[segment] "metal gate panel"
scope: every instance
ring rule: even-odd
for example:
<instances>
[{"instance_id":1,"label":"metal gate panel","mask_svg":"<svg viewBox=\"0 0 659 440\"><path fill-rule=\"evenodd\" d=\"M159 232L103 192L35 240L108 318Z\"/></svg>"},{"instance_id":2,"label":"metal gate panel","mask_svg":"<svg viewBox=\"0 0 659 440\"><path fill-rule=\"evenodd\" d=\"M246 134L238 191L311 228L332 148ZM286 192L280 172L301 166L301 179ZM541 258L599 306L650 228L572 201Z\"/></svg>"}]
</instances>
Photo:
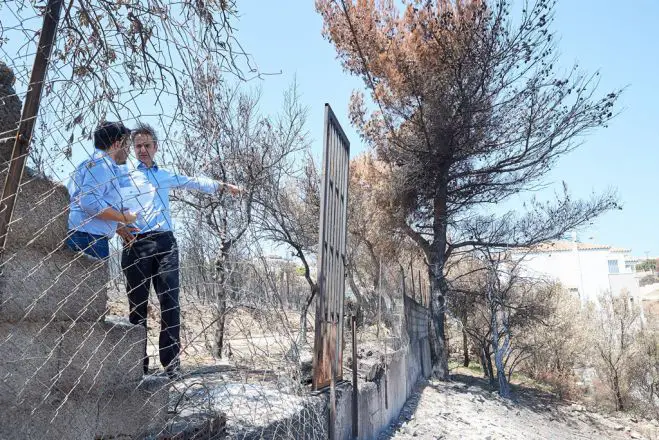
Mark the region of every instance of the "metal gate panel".
<instances>
[{"instance_id":1,"label":"metal gate panel","mask_svg":"<svg viewBox=\"0 0 659 440\"><path fill-rule=\"evenodd\" d=\"M343 320L343 311L344 305L348 187L349 155L350 144L329 104L325 104L324 142L321 195L318 267L318 285L319 289L317 302L313 367L313 386L315 390L329 386L332 381L342 380Z\"/></svg>"}]
</instances>

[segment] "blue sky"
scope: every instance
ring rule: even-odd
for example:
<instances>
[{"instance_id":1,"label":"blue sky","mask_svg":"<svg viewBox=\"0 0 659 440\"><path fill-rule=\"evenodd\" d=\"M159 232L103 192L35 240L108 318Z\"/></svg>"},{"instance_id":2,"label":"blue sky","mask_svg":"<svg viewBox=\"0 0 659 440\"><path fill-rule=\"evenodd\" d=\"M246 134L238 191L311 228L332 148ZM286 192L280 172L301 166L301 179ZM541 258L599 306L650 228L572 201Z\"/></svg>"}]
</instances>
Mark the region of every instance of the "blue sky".
<instances>
[{"instance_id":1,"label":"blue sky","mask_svg":"<svg viewBox=\"0 0 659 440\"><path fill-rule=\"evenodd\" d=\"M601 93L621 87L628 87L619 104L622 114L604 129L586 138L583 147L564 157L547 178L551 182L566 181L570 190L575 196L588 197L591 193L616 188L624 208L600 217L592 227L579 233L580 240L631 248L635 255L659 255L659 209L653 177L659 166L659 144L656 132L659 128L659 90L655 79L659 70L659 26L659 0L636 0L629 2L606 0L559 0L553 28L560 39L559 48L562 63L568 66L576 62L582 68L590 72L601 70ZM322 18L315 12L312 0L282 2L239 2L238 39L254 58L261 72L277 74L252 83L263 88L262 110L273 113L280 107L282 91L296 78L303 103L309 107L309 129L314 140L314 153L319 156L322 137L323 103L330 102L350 139L353 156L364 149L355 131L348 125L347 112L349 96L353 89L362 87L361 81L344 73L335 57L334 49L321 35Z\"/></svg>"},{"instance_id":2,"label":"blue sky","mask_svg":"<svg viewBox=\"0 0 659 440\"><path fill-rule=\"evenodd\" d=\"M655 134L659 127L659 89L655 82L659 68L659 50L655 47L659 39L659 0L637 0L626 2L607 0L559 0L553 28L558 37L562 64L567 68L576 62L586 71L601 71L601 94L622 87L628 87L619 102L620 115L608 127L588 137L581 148L565 157L548 176L548 181L558 184L565 180L574 196L584 197L613 188L617 189L624 210L608 213L597 220L588 230L580 231L580 240L631 248L634 254L659 256L659 237L657 223L659 210L652 178L659 164L658 138ZM314 140L313 147L316 158L321 156L323 106L326 101L331 104L351 141L353 157L365 148L348 122L347 111L351 91L362 87L361 81L344 73L335 57L334 47L321 36L322 20L315 10L313 0L293 0L274 2L239 0L240 17L236 24L239 41L252 56L261 72L273 74L247 84L262 89L261 109L266 113L274 113L281 107L283 91L296 79L303 103L309 107L308 127ZM7 26L13 19L6 8L0 10L0 21ZM74 150L75 162L86 153ZM121 114L120 118L130 121L129 114ZM89 148L88 142L83 142L83 148Z\"/></svg>"}]
</instances>

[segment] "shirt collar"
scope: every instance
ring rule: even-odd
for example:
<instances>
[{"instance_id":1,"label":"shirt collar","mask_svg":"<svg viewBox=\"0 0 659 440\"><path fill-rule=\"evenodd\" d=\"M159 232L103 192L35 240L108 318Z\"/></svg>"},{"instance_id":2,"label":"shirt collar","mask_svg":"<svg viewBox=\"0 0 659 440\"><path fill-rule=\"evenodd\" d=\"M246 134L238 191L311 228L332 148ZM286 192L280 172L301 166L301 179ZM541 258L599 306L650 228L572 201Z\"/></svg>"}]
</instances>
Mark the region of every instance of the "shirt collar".
<instances>
[{"instance_id":1,"label":"shirt collar","mask_svg":"<svg viewBox=\"0 0 659 440\"><path fill-rule=\"evenodd\" d=\"M152 166L151 167L147 167L145 164L140 161L138 161L138 163L137 168L143 170L153 169L153 171L158 171L158 166L156 162L153 162Z\"/></svg>"},{"instance_id":2,"label":"shirt collar","mask_svg":"<svg viewBox=\"0 0 659 440\"><path fill-rule=\"evenodd\" d=\"M109 162L110 164L115 165L117 164L114 160L106 151L95 148L94 152L92 156L92 160L102 159Z\"/></svg>"}]
</instances>

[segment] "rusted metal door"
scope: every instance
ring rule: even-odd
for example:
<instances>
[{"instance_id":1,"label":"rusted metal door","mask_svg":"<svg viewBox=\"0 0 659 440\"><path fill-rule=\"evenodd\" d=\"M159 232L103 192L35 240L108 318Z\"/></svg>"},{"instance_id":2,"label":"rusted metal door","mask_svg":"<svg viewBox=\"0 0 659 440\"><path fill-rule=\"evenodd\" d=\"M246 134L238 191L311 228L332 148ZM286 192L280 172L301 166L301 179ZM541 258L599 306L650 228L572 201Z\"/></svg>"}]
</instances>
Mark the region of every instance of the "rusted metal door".
<instances>
[{"instance_id":1,"label":"rusted metal door","mask_svg":"<svg viewBox=\"0 0 659 440\"><path fill-rule=\"evenodd\" d=\"M349 142L329 104L325 104L324 144L319 236L318 275L319 296L317 301L313 368L313 388L317 390L328 386L342 379L343 317L345 286L345 274L349 160Z\"/></svg>"}]
</instances>

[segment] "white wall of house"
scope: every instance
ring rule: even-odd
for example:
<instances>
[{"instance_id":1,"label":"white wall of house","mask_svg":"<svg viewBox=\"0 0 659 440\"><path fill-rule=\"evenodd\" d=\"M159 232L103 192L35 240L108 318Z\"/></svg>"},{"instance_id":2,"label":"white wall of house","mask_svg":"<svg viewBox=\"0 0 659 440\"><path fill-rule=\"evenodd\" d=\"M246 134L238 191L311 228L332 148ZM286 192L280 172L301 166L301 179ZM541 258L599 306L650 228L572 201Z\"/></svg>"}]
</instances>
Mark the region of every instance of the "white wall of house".
<instances>
[{"instance_id":1,"label":"white wall of house","mask_svg":"<svg viewBox=\"0 0 659 440\"><path fill-rule=\"evenodd\" d=\"M520 266L527 275L547 279L553 279L560 282L565 288L579 296L582 301L594 301L605 291L610 290L615 295L620 294L624 288L632 295L636 296L640 293L637 280L634 274L634 266L627 263L629 256L626 251L614 249L610 247L581 244L574 242L562 242L555 250L550 247L528 253L513 253L514 257L523 259Z\"/></svg>"}]
</instances>

